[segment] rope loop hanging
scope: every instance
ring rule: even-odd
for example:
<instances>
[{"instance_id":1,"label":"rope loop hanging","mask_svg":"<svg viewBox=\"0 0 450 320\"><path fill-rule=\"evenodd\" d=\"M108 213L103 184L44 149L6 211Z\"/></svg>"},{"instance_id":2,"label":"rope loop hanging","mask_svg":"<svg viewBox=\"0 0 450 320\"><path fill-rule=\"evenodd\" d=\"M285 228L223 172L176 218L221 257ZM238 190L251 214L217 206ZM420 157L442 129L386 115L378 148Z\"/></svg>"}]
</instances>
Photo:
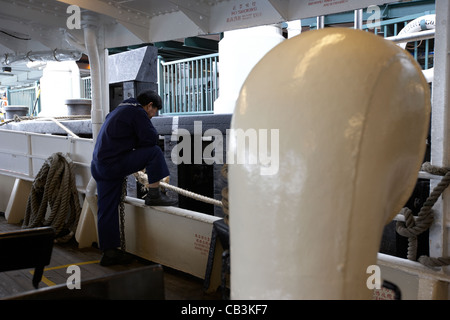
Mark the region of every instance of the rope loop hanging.
<instances>
[{"instance_id":1,"label":"rope loop hanging","mask_svg":"<svg viewBox=\"0 0 450 320\"><path fill-rule=\"evenodd\" d=\"M121 198L119 206L120 229L120 239L121 249L126 252L125 232L125 198L127 194L127 177L125 177L123 182L122 185L122 189Z\"/></svg>"},{"instance_id":2,"label":"rope loop hanging","mask_svg":"<svg viewBox=\"0 0 450 320\"><path fill-rule=\"evenodd\" d=\"M443 177L436 187L432 191L421 208L416 218L413 215L412 211L406 207L402 209L400 213L404 215L406 221L397 221L396 226L396 231L401 235L408 238L408 242L407 259L415 261L417 258L417 236L429 229L434 220L432 208L444 191L450 184L450 169L434 166L427 162L422 165L422 170L435 175L439 175ZM450 264L450 257L445 257L433 258L425 256L422 256L417 260L424 265L430 267L438 267Z\"/></svg>"},{"instance_id":3,"label":"rope loop hanging","mask_svg":"<svg viewBox=\"0 0 450 320\"><path fill-rule=\"evenodd\" d=\"M224 221L228 226L229 222L229 191L228 193L229 187L227 186L223 188L221 193L222 197L222 207L224 214ZM224 164L222 167L221 172L222 177L228 182L228 164Z\"/></svg>"}]
</instances>

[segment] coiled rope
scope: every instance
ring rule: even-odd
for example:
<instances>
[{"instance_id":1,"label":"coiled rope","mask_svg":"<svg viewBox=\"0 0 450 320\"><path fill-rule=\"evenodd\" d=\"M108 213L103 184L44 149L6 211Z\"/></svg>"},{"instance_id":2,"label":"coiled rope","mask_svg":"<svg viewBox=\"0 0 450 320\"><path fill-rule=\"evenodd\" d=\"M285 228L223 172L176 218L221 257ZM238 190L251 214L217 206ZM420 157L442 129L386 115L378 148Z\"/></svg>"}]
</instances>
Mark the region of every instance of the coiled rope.
<instances>
[{"instance_id":1,"label":"coiled rope","mask_svg":"<svg viewBox=\"0 0 450 320\"><path fill-rule=\"evenodd\" d=\"M414 261L416 260L417 250L417 236L429 229L434 220L432 208L447 187L450 183L450 168L443 168L431 165L428 161L422 165L422 170L435 175L440 175L444 177L441 180L433 190L425 201L416 218L413 215L411 210L406 207L402 209L400 213L404 215L406 221L397 221L396 226L396 231L401 235L408 238L407 258ZM420 263L428 267L440 267L450 265L450 257L445 257L433 258L426 256L421 256L418 260Z\"/></svg>"},{"instance_id":2,"label":"coiled rope","mask_svg":"<svg viewBox=\"0 0 450 320\"><path fill-rule=\"evenodd\" d=\"M51 155L44 163L37 175L32 185L32 189L28 198L25 215L22 228L32 228L44 226L49 226L53 227L58 241L63 242L70 240L75 233L81 211L73 168L74 164L68 155L59 152ZM48 207L50 207L50 211L47 217L46 216ZM63 233L68 232L68 234Z\"/></svg>"}]
</instances>

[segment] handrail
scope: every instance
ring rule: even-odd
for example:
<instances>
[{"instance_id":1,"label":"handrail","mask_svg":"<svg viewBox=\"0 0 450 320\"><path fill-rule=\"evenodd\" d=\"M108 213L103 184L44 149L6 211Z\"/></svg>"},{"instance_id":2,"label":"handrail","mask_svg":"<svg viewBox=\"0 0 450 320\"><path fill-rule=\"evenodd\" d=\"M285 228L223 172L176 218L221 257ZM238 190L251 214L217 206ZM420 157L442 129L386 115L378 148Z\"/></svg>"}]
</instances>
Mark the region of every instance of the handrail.
<instances>
[{"instance_id":1,"label":"handrail","mask_svg":"<svg viewBox=\"0 0 450 320\"><path fill-rule=\"evenodd\" d=\"M163 61L161 61L161 64L164 65L171 65L175 64L188 62L205 59L217 57L219 57L219 54L217 53L213 53L215 54L212 54L200 56L188 58L177 60L167 62Z\"/></svg>"},{"instance_id":2,"label":"handrail","mask_svg":"<svg viewBox=\"0 0 450 320\"><path fill-rule=\"evenodd\" d=\"M394 41L392 42L398 43L402 43L412 41L418 41L423 40L430 39L434 38L435 34L435 29L430 29L432 30L428 30L419 32L416 32L407 34L388 37L384 38L387 40Z\"/></svg>"},{"instance_id":3,"label":"handrail","mask_svg":"<svg viewBox=\"0 0 450 320\"><path fill-rule=\"evenodd\" d=\"M394 268L405 272L411 274L424 277L424 276L428 277L433 278L440 281L450 282L450 276L434 269L429 268L425 266L418 262L381 253L377 253L378 265L388 267Z\"/></svg>"}]
</instances>

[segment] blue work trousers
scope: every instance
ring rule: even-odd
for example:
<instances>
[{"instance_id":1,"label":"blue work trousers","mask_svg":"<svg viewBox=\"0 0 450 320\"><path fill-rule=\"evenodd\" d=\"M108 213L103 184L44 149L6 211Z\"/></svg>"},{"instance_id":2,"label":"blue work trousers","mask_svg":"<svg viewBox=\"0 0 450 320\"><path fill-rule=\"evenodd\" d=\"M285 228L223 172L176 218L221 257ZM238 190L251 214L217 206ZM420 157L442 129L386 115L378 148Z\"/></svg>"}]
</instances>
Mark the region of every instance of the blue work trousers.
<instances>
[{"instance_id":1,"label":"blue work trousers","mask_svg":"<svg viewBox=\"0 0 450 320\"><path fill-rule=\"evenodd\" d=\"M120 243L119 218L118 209L122 192L122 186L125 177L138 171L145 169L147 174L149 183L154 183L170 175L163 153L159 146L152 146L150 147L143 147L124 154L119 157L110 163L105 164L96 161L92 161L91 166L91 173L97 184L98 202L98 233L100 249L104 250L119 247Z\"/></svg>"}]
</instances>

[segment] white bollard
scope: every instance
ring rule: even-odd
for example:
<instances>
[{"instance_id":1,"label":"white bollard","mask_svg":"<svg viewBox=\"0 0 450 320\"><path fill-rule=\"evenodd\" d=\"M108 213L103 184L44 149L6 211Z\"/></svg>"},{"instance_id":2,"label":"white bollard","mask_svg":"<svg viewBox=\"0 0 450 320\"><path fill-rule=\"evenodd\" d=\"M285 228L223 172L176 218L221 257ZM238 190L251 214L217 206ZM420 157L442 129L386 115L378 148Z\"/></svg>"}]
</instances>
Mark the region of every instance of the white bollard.
<instances>
[{"instance_id":1,"label":"white bollard","mask_svg":"<svg viewBox=\"0 0 450 320\"><path fill-rule=\"evenodd\" d=\"M243 147L242 140L230 138L228 153L232 155L245 149L247 162L235 160L229 167L231 282L231 299L370 299L372 295L366 284L368 278L367 267L375 264L384 226L398 213L412 193L424 155L430 116L430 92L420 68L406 51L380 37L358 30L338 28L326 28L321 30L306 32L283 42L267 53L252 70L242 87L231 124L232 131L267 133L267 146L256 148L250 145ZM269 132L279 132L278 140L270 137ZM262 157L261 150L268 150L266 157ZM264 171L268 166L278 170ZM258 159L257 164L252 164L250 160Z\"/></svg>"}]
</instances>

